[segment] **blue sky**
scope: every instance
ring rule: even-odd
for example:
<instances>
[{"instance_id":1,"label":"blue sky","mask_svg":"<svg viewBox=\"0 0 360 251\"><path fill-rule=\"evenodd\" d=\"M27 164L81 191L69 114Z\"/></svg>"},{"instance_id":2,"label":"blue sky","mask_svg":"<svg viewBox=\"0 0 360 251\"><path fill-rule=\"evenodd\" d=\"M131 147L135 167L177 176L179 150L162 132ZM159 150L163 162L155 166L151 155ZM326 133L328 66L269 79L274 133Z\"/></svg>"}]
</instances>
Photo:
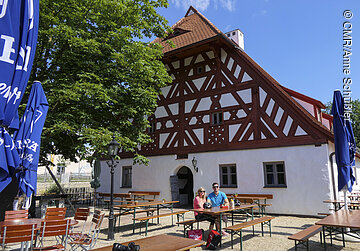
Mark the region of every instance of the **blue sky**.
<instances>
[{"instance_id":1,"label":"blue sky","mask_svg":"<svg viewBox=\"0 0 360 251\"><path fill-rule=\"evenodd\" d=\"M244 33L245 41L245 52L278 81L282 85L321 101L325 103L332 100L333 90L338 89L342 90L342 81L344 77L352 78L351 93L352 99L360 99L360 0L318 0L314 1L308 0L169 0L169 8L159 9L159 13L165 17L171 26L184 16L190 5L194 6L217 27L224 32L239 28ZM347 20L352 24L352 49L350 75L346 76L342 73L343 67L342 63L343 57L343 24ZM343 13L346 9L352 11L353 15L352 19L345 19Z\"/></svg>"}]
</instances>

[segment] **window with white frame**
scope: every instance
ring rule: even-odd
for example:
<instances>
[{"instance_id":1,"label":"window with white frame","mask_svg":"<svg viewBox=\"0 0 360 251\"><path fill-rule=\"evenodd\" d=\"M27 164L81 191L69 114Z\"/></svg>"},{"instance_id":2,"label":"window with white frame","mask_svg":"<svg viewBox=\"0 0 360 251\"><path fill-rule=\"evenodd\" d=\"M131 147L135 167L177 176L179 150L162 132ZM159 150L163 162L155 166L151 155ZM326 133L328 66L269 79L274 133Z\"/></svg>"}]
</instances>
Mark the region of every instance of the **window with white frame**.
<instances>
[{"instance_id":1,"label":"window with white frame","mask_svg":"<svg viewBox=\"0 0 360 251\"><path fill-rule=\"evenodd\" d=\"M264 186L267 187L287 187L286 183L285 164L284 162L265 162L264 164L263 162L264 174Z\"/></svg>"},{"instance_id":2,"label":"window with white frame","mask_svg":"<svg viewBox=\"0 0 360 251\"><path fill-rule=\"evenodd\" d=\"M132 166L123 166L122 169L122 187L129 188L133 187L132 186Z\"/></svg>"},{"instance_id":3,"label":"window with white frame","mask_svg":"<svg viewBox=\"0 0 360 251\"><path fill-rule=\"evenodd\" d=\"M223 187L237 187L237 182L236 165L234 164L229 164L225 165L220 165L220 186Z\"/></svg>"}]
</instances>

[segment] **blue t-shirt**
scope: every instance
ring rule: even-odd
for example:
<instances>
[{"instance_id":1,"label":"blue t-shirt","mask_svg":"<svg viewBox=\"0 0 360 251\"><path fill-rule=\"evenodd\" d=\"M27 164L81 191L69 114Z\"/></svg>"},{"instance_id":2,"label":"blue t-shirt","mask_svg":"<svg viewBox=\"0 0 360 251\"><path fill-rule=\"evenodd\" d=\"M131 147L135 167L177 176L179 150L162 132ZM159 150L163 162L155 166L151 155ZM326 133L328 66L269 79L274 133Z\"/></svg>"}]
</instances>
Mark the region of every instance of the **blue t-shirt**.
<instances>
[{"instance_id":1,"label":"blue t-shirt","mask_svg":"<svg viewBox=\"0 0 360 251\"><path fill-rule=\"evenodd\" d=\"M220 206L225 203L225 199L227 199L227 197L225 193L220 191L219 190L219 194L216 196L214 192L212 192L208 195L208 199L211 201L212 207L216 207Z\"/></svg>"}]
</instances>

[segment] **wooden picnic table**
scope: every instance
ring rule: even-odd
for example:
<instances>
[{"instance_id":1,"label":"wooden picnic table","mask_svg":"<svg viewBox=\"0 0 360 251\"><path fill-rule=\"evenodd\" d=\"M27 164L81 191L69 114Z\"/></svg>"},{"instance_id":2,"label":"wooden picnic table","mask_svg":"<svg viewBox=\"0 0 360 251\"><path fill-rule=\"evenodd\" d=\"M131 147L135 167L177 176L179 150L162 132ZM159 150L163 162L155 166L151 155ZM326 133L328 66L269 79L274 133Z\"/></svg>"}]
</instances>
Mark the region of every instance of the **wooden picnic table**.
<instances>
[{"instance_id":1,"label":"wooden picnic table","mask_svg":"<svg viewBox=\"0 0 360 251\"><path fill-rule=\"evenodd\" d=\"M153 198L151 199L155 200L156 196L159 196L160 194L160 192L156 191L129 191L129 195L130 193L132 197L133 195L134 200L138 198L138 199L142 199L145 200L146 198L146 196L153 196Z\"/></svg>"},{"instance_id":2,"label":"wooden picnic table","mask_svg":"<svg viewBox=\"0 0 360 251\"><path fill-rule=\"evenodd\" d=\"M335 212L340 210L341 209L345 206L345 201L341 200L325 200L322 202L326 203L330 203L334 205L334 210ZM349 203L348 201L348 206L351 207L359 207L360 205L360 201L350 201Z\"/></svg>"},{"instance_id":3,"label":"wooden picnic table","mask_svg":"<svg viewBox=\"0 0 360 251\"><path fill-rule=\"evenodd\" d=\"M6 225L8 226L11 225L15 225L32 224L36 224L38 229L39 228L40 228L41 223L46 220L42 218L31 218L29 219L13 219L2 221L0 223L0 228L1 228ZM78 224L78 221L73 219L70 219L69 225L72 226Z\"/></svg>"},{"instance_id":4,"label":"wooden picnic table","mask_svg":"<svg viewBox=\"0 0 360 251\"><path fill-rule=\"evenodd\" d=\"M201 240L197 240L181 237L170 235L163 234L161 235L157 235L136 240L131 241L135 243L135 245L139 245L141 251L180 251L189 250L192 248L198 247L205 244L205 242ZM112 251L112 245L100 248L92 249L98 251ZM130 241L126 242L120 243L127 246Z\"/></svg>"},{"instance_id":5,"label":"wooden picnic table","mask_svg":"<svg viewBox=\"0 0 360 251\"><path fill-rule=\"evenodd\" d=\"M245 203L255 204L253 203L257 204L259 210L259 214L264 215L266 215L265 207L266 205L266 201L267 197L263 196L245 196L241 195L243 196L235 196L235 199ZM262 205L261 201L265 201L264 202Z\"/></svg>"},{"instance_id":6,"label":"wooden picnic table","mask_svg":"<svg viewBox=\"0 0 360 251\"><path fill-rule=\"evenodd\" d=\"M358 234L360 230L360 210L349 210L341 209L315 223L317 225L321 225L323 230L324 244L324 250L326 250L326 236L330 236L331 243L332 245L332 236L341 232L343 241L343 245L345 248L345 240L344 236L345 234L349 235L349 233L356 233L350 235L356 238L360 238ZM326 235L326 231L329 233Z\"/></svg>"},{"instance_id":7,"label":"wooden picnic table","mask_svg":"<svg viewBox=\"0 0 360 251\"><path fill-rule=\"evenodd\" d=\"M255 205L257 204L245 204L247 205L243 205L232 207L213 207L209 209L200 209L202 208L196 209L190 209L188 210L192 211L209 215L214 216L219 216L220 218L220 234L222 230L222 217L224 213L231 213L232 217L232 225L234 225L233 217L233 213L236 211L245 211L250 209L251 211L251 218L253 221L253 207L257 206Z\"/></svg>"},{"instance_id":8,"label":"wooden picnic table","mask_svg":"<svg viewBox=\"0 0 360 251\"><path fill-rule=\"evenodd\" d=\"M170 209L172 213L173 211L173 204L179 203L179 201L153 201L149 202L144 202L127 204L115 205L113 206L114 208L119 210L119 226L120 224L120 216L126 214L131 211L133 210L133 218L136 218L136 209L139 208L143 207L145 208L156 207L157 215L159 215L160 209L161 208L169 208L169 207L165 205L170 205ZM133 231L135 231L135 222L134 220L133 227ZM157 221L159 225L159 218L157 218ZM124 212L121 211L124 210Z\"/></svg>"}]
</instances>

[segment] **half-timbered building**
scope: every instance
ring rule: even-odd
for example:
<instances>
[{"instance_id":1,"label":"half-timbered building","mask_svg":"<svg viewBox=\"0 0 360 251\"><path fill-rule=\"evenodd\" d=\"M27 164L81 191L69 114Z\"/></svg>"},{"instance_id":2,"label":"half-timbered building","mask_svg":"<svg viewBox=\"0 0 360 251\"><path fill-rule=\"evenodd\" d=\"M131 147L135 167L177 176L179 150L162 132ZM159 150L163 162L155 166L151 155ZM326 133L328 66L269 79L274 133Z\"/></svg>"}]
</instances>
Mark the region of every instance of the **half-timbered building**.
<instances>
[{"instance_id":1,"label":"half-timbered building","mask_svg":"<svg viewBox=\"0 0 360 251\"><path fill-rule=\"evenodd\" d=\"M163 61L173 82L162 89L162 93L158 98L158 108L149 119L150 123L149 133L154 142L141 148L140 152L150 159L149 166L133 165L132 158L125 153L120 154L121 158L116 174L115 192L125 192L133 190L161 191L161 198L180 200L181 204L191 204L196 190L203 185L209 193L213 182L219 182L222 191L229 193L273 194L274 198L270 203L269 212L292 214L315 215L319 212L326 212L329 206L321 202L326 199L332 199L336 193L336 169L330 155L334 152L333 135L331 131L332 117L320 111L326 107L319 101L289 89L281 85L256 63L244 50L244 38L240 30L223 33L194 8L190 7L185 16L173 26L173 32L164 39L157 39L153 42L162 44L164 54ZM99 190L109 191L109 172L101 172L102 185ZM172 41L176 47L171 47L166 41ZM107 168L104 161L103 170Z\"/></svg>"}]
</instances>

